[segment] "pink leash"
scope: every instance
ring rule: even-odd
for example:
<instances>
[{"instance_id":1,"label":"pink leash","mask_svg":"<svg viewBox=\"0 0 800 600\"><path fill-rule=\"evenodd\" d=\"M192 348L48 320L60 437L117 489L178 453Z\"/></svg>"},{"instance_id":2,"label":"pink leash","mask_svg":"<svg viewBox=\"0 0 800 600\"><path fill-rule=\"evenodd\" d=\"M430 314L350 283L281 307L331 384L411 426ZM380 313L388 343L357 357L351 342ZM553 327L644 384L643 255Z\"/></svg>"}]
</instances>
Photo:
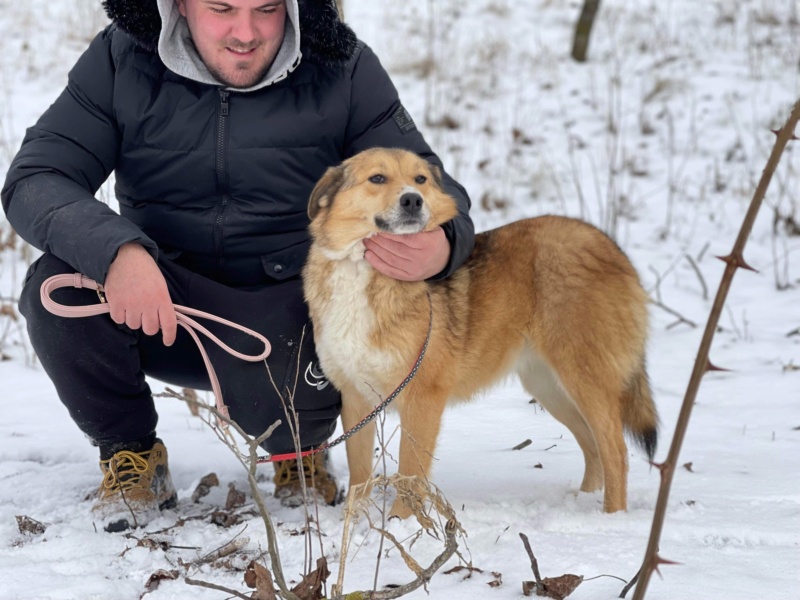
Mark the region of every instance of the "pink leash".
<instances>
[{"instance_id":1,"label":"pink leash","mask_svg":"<svg viewBox=\"0 0 800 600\"><path fill-rule=\"evenodd\" d=\"M228 409L224 402L216 373L196 332L199 331L231 355L246 361L255 362L263 360L270 354L271 346L268 340L258 333L238 324L204 312L179 305L174 305L178 322L193 338L199 349L208 372L219 413L229 418ZM43 283L41 289L41 300L44 307L53 314L64 317L75 318L110 313L110 308L105 299L102 286L91 279L79 273L52 276ZM430 314L427 335L419 354L407 376L395 390L372 411L352 428L334 440L312 450L282 454L275 454L258 459L257 463L273 462L294 459L322 452L345 441L371 421L393 401L415 376L424 358L430 339L433 323L432 300L428 293ZM187 315L204 318L229 326L256 338L264 344L265 350L260 354L255 356L239 353L225 344L205 328ZM65 287L94 289L102 302L98 304L79 306L67 306L57 303L49 297L54 290Z\"/></svg>"},{"instance_id":2,"label":"pink leash","mask_svg":"<svg viewBox=\"0 0 800 600\"><path fill-rule=\"evenodd\" d=\"M251 362L263 361L271 352L270 342L262 335L238 324L204 312L179 305L174 305L178 324L184 328L197 344L208 372L216 402L216 407L219 413L229 418L228 408L224 403L221 390L217 376L197 333L200 332L228 353L240 359ZM110 308L105 299L102 286L91 279L79 273L52 276L43 283L41 289L41 300L44 307L50 312L58 316L76 318L110 313ZM236 352L188 315L207 319L239 330L261 341L265 348L263 352L255 356ZM49 297L54 290L64 287L85 288L96 290L101 301L99 304L80 306L67 306L57 303Z\"/></svg>"}]
</instances>

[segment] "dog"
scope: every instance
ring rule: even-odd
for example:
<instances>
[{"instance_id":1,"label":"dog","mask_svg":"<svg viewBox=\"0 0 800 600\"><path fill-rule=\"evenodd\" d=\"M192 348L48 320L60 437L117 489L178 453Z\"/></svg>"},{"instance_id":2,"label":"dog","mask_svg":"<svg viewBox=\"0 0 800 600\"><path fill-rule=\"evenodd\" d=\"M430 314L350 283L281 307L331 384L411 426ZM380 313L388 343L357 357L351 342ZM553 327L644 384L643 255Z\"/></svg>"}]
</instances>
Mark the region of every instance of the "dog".
<instances>
[{"instance_id":1,"label":"dog","mask_svg":"<svg viewBox=\"0 0 800 600\"><path fill-rule=\"evenodd\" d=\"M656 446L658 421L646 371L647 296L631 263L617 245L598 229L582 221L558 216L543 216L516 222L477 235L474 249L467 261L445 281L400 282L376 271L365 261L363 240L380 232L405 233L428 231L456 216L455 200L444 192L439 168L407 150L369 149L326 171L310 195L308 210L312 243L303 272L304 295L310 311L321 368L342 395L342 422L346 431L358 423L407 376L425 340L433 314L430 340L418 371L394 402L402 424L398 472L427 479L445 406L450 401L467 400L515 372L526 390L576 437L586 463L580 490L588 493L604 488L603 508L607 513L627 509L627 450L623 434L627 432L652 458ZM371 423L346 441L351 491L371 479L375 430ZM392 506L391 515L406 518L411 512L400 497Z\"/></svg>"}]
</instances>

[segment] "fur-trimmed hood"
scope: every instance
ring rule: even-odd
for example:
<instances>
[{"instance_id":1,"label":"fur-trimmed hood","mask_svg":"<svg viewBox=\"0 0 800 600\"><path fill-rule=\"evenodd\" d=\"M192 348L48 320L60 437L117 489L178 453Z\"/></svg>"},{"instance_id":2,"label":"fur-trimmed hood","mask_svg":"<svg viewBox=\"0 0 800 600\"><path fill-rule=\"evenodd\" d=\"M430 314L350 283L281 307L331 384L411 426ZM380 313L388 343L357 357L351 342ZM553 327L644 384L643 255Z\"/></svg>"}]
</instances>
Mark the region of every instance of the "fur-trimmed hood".
<instances>
[{"instance_id":1,"label":"fur-trimmed hood","mask_svg":"<svg viewBox=\"0 0 800 600\"><path fill-rule=\"evenodd\" d=\"M292 23L295 31L299 30L300 39L299 46L304 59L332 66L345 62L352 56L356 48L357 38L351 29L339 20L338 11L334 0L287 0L288 15L298 15L298 23ZM164 42L159 40L162 30L162 17L159 12L159 4L166 6L163 0L104 0L103 5L108 16L141 47L150 51L162 50ZM297 12L288 5L297 3Z\"/></svg>"}]
</instances>

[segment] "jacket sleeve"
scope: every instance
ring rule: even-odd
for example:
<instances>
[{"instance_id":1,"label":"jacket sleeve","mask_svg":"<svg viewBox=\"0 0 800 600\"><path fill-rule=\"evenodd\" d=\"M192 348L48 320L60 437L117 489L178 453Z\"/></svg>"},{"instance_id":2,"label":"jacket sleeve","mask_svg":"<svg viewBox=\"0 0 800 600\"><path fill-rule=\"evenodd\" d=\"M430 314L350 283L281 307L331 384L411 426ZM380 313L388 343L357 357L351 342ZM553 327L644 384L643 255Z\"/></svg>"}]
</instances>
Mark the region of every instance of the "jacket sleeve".
<instances>
[{"instance_id":1,"label":"jacket sleeve","mask_svg":"<svg viewBox=\"0 0 800 600\"><path fill-rule=\"evenodd\" d=\"M132 223L95 198L95 194L114 168L120 145L121 136L114 119L113 105L114 85L114 65L111 53L111 26L96 37L69 74L67 87L32 128L28 129L20 150L11 163L1 195L3 208L12 227L24 239L40 250L53 254L90 278L103 282L120 246L128 242L140 242L156 258L157 246Z\"/></svg>"},{"instance_id":2,"label":"jacket sleeve","mask_svg":"<svg viewBox=\"0 0 800 600\"><path fill-rule=\"evenodd\" d=\"M444 270L431 279L441 279L450 275L464 263L474 247L474 226L469 214L471 203L466 190L448 174L444 170L440 159L430 148L401 103L396 89L374 52L360 42L352 73L349 121L346 134L345 159L363 150L374 147L406 148L441 168L445 190L456 200L459 214L443 226L451 246L450 260Z\"/></svg>"}]
</instances>

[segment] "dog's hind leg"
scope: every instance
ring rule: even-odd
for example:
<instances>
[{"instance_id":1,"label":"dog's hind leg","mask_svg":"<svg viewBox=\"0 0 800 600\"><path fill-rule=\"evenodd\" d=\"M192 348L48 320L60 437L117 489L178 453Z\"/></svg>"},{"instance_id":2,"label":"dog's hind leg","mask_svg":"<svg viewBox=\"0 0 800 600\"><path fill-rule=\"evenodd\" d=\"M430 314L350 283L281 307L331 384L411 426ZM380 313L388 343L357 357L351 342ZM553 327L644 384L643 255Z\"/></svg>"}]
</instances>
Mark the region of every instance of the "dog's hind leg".
<instances>
[{"instance_id":1,"label":"dog's hind leg","mask_svg":"<svg viewBox=\"0 0 800 600\"><path fill-rule=\"evenodd\" d=\"M517 367L517 372L524 388L556 419L566 426L575 437L583 453L585 464L584 476L580 488L584 492L592 492L603 488L603 469L595 438L586 421L551 369L535 352L528 348L521 354Z\"/></svg>"},{"instance_id":2,"label":"dog's hind leg","mask_svg":"<svg viewBox=\"0 0 800 600\"><path fill-rule=\"evenodd\" d=\"M604 512L613 512L627 509L627 449L624 438L621 405L621 397L623 386L623 378L618 376L611 368L596 361L589 354L579 358L577 353L570 354L569 350L557 350L553 362L558 365L557 376L577 408L594 438L602 467L604 494Z\"/></svg>"}]
</instances>

